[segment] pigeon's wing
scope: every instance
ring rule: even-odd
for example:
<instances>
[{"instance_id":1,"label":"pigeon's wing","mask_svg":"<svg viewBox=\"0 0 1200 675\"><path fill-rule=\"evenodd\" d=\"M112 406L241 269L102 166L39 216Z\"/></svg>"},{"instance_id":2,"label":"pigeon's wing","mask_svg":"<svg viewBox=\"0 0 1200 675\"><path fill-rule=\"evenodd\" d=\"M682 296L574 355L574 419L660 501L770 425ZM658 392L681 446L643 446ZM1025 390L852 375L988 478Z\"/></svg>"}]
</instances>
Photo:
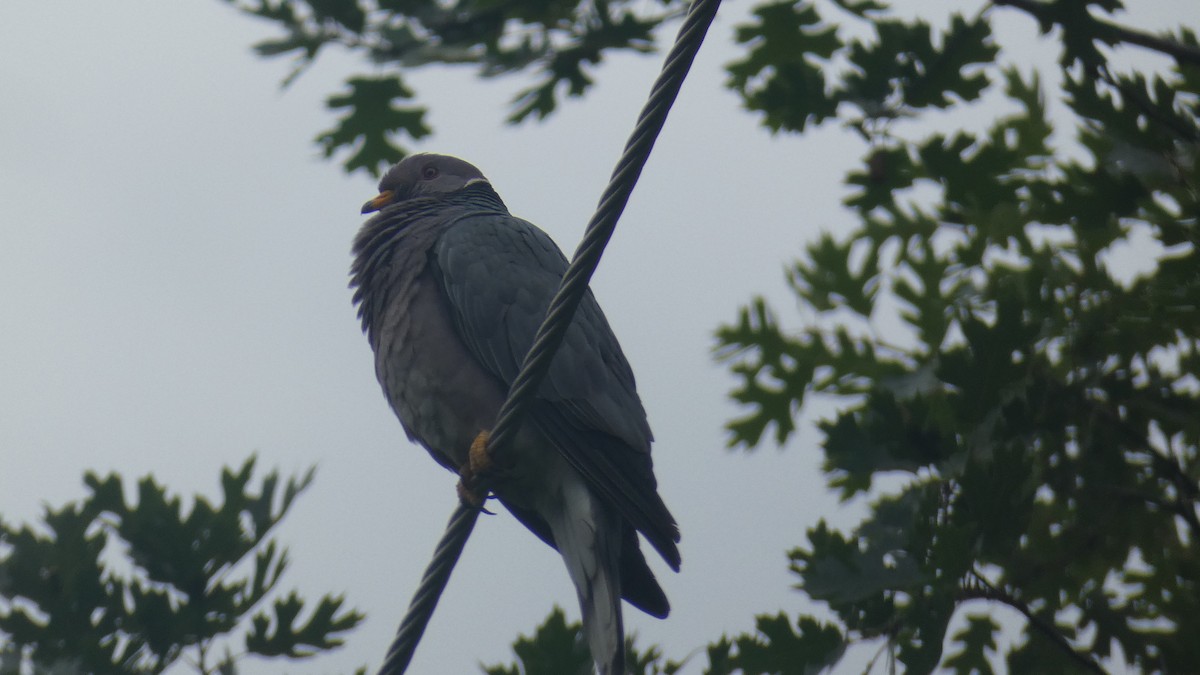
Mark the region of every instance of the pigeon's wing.
<instances>
[{"instance_id":1,"label":"pigeon's wing","mask_svg":"<svg viewBox=\"0 0 1200 675\"><path fill-rule=\"evenodd\" d=\"M585 295L543 382L528 419L611 505L615 507L657 549L674 569L679 567L678 527L657 492L650 455L651 432L635 388L633 373L590 289ZM526 221L502 213L486 212L461 217L441 234L430 251L430 266L451 310L460 337L483 366L507 384L512 384L568 263L547 234Z\"/></svg>"}]
</instances>

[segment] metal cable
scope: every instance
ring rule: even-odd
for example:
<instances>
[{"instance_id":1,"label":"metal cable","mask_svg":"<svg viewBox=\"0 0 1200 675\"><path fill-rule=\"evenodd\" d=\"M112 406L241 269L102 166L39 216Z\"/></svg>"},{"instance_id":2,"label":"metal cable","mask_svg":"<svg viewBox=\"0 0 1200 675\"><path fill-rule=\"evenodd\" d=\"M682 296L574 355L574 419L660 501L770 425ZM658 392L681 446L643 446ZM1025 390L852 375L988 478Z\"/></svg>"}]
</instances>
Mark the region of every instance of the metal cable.
<instances>
[{"instance_id":1,"label":"metal cable","mask_svg":"<svg viewBox=\"0 0 1200 675\"><path fill-rule=\"evenodd\" d=\"M488 444L488 453L496 458L511 440L545 375L630 196L720 4L720 0L695 0L692 5L617 165L543 321L500 410ZM405 672L431 616L478 517L479 509L460 504L453 514L428 566L378 675L399 675Z\"/></svg>"}]
</instances>

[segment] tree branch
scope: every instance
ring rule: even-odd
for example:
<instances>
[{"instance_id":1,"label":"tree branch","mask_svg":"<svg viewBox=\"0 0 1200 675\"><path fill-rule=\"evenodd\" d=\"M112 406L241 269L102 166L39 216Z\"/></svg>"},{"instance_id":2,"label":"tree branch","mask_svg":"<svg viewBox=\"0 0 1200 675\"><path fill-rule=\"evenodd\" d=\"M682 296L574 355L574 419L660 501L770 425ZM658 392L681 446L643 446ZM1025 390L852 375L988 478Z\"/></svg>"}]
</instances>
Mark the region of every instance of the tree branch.
<instances>
[{"instance_id":1,"label":"tree branch","mask_svg":"<svg viewBox=\"0 0 1200 675\"><path fill-rule=\"evenodd\" d=\"M1200 541L1200 519L1197 515L1195 505L1182 496L1176 499L1166 499L1143 493L1133 489L1112 485L1095 485L1096 490L1110 493L1120 497L1155 506L1165 511L1179 516L1189 528L1195 537Z\"/></svg>"},{"instance_id":2,"label":"tree branch","mask_svg":"<svg viewBox=\"0 0 1200 675\"><path fill-rule=\"evenodd\" d=\"M1196 511L1196 502L1200 494L1200 488L1177 459L1156 449L1142 432L1123 419L1111 405L1097 404L1094 408L1095 412L1104 417L1129 439L1135 450L1148 454L1155 468L1161 473L1166 473L1160 478L1173 484L1178 492L1176 499L1160 499L1137 493L1137 498L1150 502L1175 513L1181 517L1196 536L1200 537L1200 518ZM1176 413L1168 407L1146 400L1139 400L1135 403L1150 412L1153 418L1176 417ZM1179 414L1175 420L1182 426L1191 421Z\"/></svg>"},{"instance_id":3,"label":"tree branch","mask_svg":"<svg viewBox=\"0 0 1200 675\"><path fill-rule=\"evenodd\" d=\"M1152 103L1144 92L1136 89L1118 80L1106 65L1098 68L1098 74L1101 80L1107 83L1118 91L1126 102L1135 105L1145 115L1150 119L1168 128L1181 138L1194 143L1196 139L1195 130L1183 125L1177 120L1162 114Z\"/></svg>"},{"instance_id":4,"label":"tree branch","mask_svg":"<svg viewBox=\"0 0 1200 675\"><path fill-rule=\"evenodd\" d=\"M1058 646L1069 656L1088 672L1107 675L1106 671L1089 655L1078 651L1053 623L1034 613L1026 603L989 583L981 574L971 571L972 579L967 581L961 591L961 596L965 599L982 599L1000 602L1014 609L1026 617L1032 626Z\"/></svg>"},{"instance_id":5,"label":"tree branch","mask_svg":"<svg viewBox=\"0 0 1200 675\"><path fill-rule=\"evenodd\" d=\"M1180 64L1188 63L1200 67L1200 49L1179 42L1127 27L1095 17L1095 24L1104 30L1104 36L1115 41L1139 46L1171 56ZM1048 4L1039 0L992 0L993 6L1010 6L1021 10L1031 15L1042 23L1060 23L1047 15Z\"/></svg>"}]
</instances>

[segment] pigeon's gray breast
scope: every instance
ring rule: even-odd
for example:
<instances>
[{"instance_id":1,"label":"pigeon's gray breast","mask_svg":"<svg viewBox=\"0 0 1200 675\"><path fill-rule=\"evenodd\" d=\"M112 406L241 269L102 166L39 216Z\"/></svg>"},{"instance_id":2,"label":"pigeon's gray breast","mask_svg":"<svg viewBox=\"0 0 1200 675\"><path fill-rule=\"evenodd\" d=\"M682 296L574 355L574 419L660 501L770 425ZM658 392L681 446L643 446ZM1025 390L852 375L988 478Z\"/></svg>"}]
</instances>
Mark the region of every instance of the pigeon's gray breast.
<instances>
[{"instance_id":1,"label":"pigeon's gray breast","mask_svg":"<svg viewBox=\"0 0 1200 675\"><path fill-rule=\"evenodd\" d=\"M356 260L352 285L357 286L356 301L375 354L376 374L389 402L409 437L423 445L438 462L454 471L461 467L474 436L492 425L505 393L504 385L478 365L458 335L429 262L430 250L439 236L463 214L455 210L423 208L419 203L381 212L363 230L355 244Z\"/></svg>"}]
</instances>

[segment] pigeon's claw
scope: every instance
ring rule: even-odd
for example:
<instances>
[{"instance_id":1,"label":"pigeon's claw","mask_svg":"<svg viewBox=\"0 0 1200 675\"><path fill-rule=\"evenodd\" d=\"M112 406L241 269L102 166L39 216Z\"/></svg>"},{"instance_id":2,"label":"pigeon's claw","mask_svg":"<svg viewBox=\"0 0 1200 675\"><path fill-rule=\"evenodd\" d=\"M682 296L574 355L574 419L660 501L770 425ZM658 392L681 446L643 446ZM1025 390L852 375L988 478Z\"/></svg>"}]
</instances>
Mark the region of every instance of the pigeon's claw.
<instances>
[{"instance_id":1,"label":"pigeon's claw","mask_svg":"<svg viewBox=\"0 0 1200 675\"><path fill-rule=\"evenodd\" d=\"M486 493L482 494L467 486L469 482L474 482L473 480L469 480L467 476L462 475L456 487L459 500L462 504L471 508L486 511L483 507L486 499ZM465 474L466 470L462 472Z\"/></svg>"},{"instance_id":2,"label":"pigeon's claw","mask_svg":"<svg viewBox=\"0 0 1200 675\"><path fill-rule=\"evenodd\" d=\"M492 460L487 448L490 435L489 430L482 430L476 437L471 444L468 455L468 461L460 468L460 480L457 486L458 495L461 502L466 505L477 508L482 508L488 492L481 484L481 478L486 476L493 468Z\"/></svg>"}]
</instances>

